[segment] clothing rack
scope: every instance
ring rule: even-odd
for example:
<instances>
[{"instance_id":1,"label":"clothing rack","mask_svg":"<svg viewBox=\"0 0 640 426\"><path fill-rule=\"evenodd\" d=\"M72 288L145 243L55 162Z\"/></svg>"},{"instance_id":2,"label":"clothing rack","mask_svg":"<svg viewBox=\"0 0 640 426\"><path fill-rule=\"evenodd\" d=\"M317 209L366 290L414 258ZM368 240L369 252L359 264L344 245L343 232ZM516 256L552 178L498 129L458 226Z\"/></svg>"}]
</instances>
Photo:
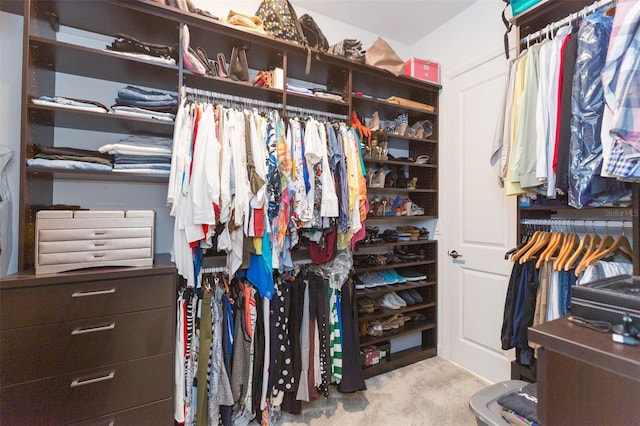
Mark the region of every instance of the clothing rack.
<instances>
[{"instance_id":1,"label":"clothing rack","mask_svg":"<svg viewBox=\"0 0 640 426\"><path fill-rule=\"evenodd\" d=\"M218 273L225 273L227 272L227 268L223 266L219 266L221 267L209 267L201 268L201 274Z\"/></svg>"},{"instance_id":2,"label":"clothing rack","mask_svg":"<svg viewBox=\"0 0 640 426\"><path fill-rule=\"evenodd\" d=\"M587 6L579 11L571 14L559 21L554 22L539 30L524 37L520 40L521 44L529 45L531 41L535 41L544 36L549 36L558 29L566 25L573 24L580 19L583 19L601 8L611 4L615 4L617 0L598 0L591 5Z\"/></svg>"},{"instance_id":3,"label":"clothing rack","mask_svg":"<svg viewBox=\"0 0 640 426\"><path fill-rule=\"evenodd\" d=\"M633 226L632 222L625 220L617 220L597 219L593 220L585 219L521 219L520 224L527 226L547 226L555 229L566 228L582 228L589 230L596 228L603 228L607 229L618 228L622 228L624 233L624 228L632 228Z\"/></svg>"},{"instance_id":4,"label":"clothing rack","mask_svg":"<svg viewBox=\"0 0 640 426\"><path fill-rule=\"evenodd\" d=\"M181 89L181 94L183 97L189 95L201 98L226 101L238 105L249 107L260 107L281 110L283 106L281 103L272 102L232 95L200 89L183 86Z\"/></svg>"},{"instance_id":5,"label":"clothing rack","mask_svg":"<svg viewBox=\"0 0 640 426\"><path fill-rule=\"evenodd\" d=\"M287 105L286 108L287 111L295 113L302 115L311 116L315 118L323 118L331 120L331 119L344 120L348 119L346 114L337 114L328 112L309 109L290 105Z\"/></svg>"}]
</instances>

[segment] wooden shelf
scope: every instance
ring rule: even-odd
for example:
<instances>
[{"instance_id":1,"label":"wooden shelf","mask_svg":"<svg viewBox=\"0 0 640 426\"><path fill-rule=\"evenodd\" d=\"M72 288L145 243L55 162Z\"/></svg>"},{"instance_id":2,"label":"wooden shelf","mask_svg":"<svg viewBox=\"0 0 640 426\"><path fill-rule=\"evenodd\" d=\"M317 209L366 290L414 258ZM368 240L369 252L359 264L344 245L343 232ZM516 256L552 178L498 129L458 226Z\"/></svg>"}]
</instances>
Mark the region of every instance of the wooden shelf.
<instances>
[{"instance_id":1,"label":"wooden shelf","mask_svg":"<svg viewBox=\"0 0 640 426\"><path fill-rule=\"evenodd\" d=\"M358 274L362 273L378 271L389 269L401 268L432 264L434 264L438 261L434 260L420 260L420 261L397 263L394 263L376 266L371 266L363 268L355 268L355 272Z\"/></svg>"},{"instance_id":2,"label":"wooden shelf","mask_svg":"<svg viewBox=\"0 0 640 426\"><path fill-rule=\"evenodd\" d=\"M379 188L373 187L375 188L367 188L367 192L376 193L399 193L397 192L406 193L436 193L439 192L435 189L427 189L415 188L417 189L401 188L392 187L386 188Z\"/></svg>"},{"instance_id":3,"label":"wooden shelf","mask_svg":"<svg viewBox=\"0 0 640 426\"><path fill-rule=\"evenodd\" d=\"M392 160L379 160L367 158L364 158L364 162L370 164L379 164L383 165L385 164L392 165L405 166L413 168L436 169L439 167L433 164L417 164L413 162L400 161Z\"/></svg>"},{"instance_id":4,"label":"wooden shelf","mask_svg":"<svg viewBox=\"0 0 640 426\"><path fill-rule=\"evenodd\" d=\"M178 67L174 65L168 65L117 54L102 50L85 47L35 36L30 36L29 40L35 66L62 73L94 78L100 80L120 82L124 85L131 84L171 91L176 91L178 83ZM65 94L55 94L61 96ZM113 97L115 100L116 92Z\"/></svg>"},{"instance_id":5,"label":"wooden shelf","mask_svg":"<svg viewBox=\"0 0 640 426\"><path fill-rule=\"evenodd\" d=\"M145 183L167 183L169 179L168 174L164 176L160 176L149 174L120 172L64 169L40 167L26 167L26 172L34 177L42 177L52 179L82 181L95 181L118 182Z\"/></svg>"},{"instance_id":6,"label":"wooden shelf","mask_svg":"<svg viewBox=\"0 0 640 426\"><path fill-rule=\"evenodd\" d=\"M306 103L310 103L320 105L333 105L348 109L349 105L348 102L341 101L310 95L287 91L286 94L287 98L291 98L295 101L292 103L288 102L288 105L297 105L296 101L306 101Z\"/></svg>"},{"instance_id":7,"label":"wooden shelf","mask_svg":"<svg viewBox=\"0 0 640 426\"><path fill-rule=\"evenodd\" d=\"M365 347L369 345L379 343L387 340L416 332L435 328L436 324L432 322L421 321L416 323L412 321L397 329L395 329L384 331L381 336L369 336L361 337L360 342L360 348Z\"/></svg>"},{"instance_id":8,"label":"wooden shelf","mask_svg":"<svg viewBox=\"0 0 640 426\"><path fill-rule=\"evenodd\" d=\"M419 288L435 286L437 284L436 281L415 281L411 282L401 283L374 287L372 288L362 289L356 289L356 297L367 297L374 298L392 291L398 292L399 291Z\"/></svg>"},{"instance_id":9,"label":"wooden shelf","mask_svg":"<svg viewBox=\"0 0 640 426\"><path fill-rule=\"evenodd\" d=\"M373 104L378 106L387 110L397 110L412 112L437 117L438 115L437 111L429 111L425 109L415 108L393 103L382 99L374 98L366 96L360 96L352 95L352 104L356 104L361 102ZM417 140L421 140L423 139L411 138Z\"/></svg>"},{"instance_id":10,"label":"wooden shelf","mask_svg":"<svg viewBox=\"0 0 640 426\"><path fill-rule=\"evenodd\" d=\"M358 321L369 321L381 318L393 316L394 315L400 313L422 310L423 309L431 308L436 306L436 302L430 302L424 303L416 304L397 309L393 309L381 308L377 310L372 313L366 313L358 316Z\"/></svg>"},{"instance_id":11,"label":"wooden shelf","mask_svg":"<svg viewBox=\"0 0 640 426\"><path fill-rule=\"evenodd\" d=\"M51 126L56 127L129 134L127 133L136 132L163 135L169 137L173 136L174 122L165 121L147 118L108 113L93 112L77 110L61 107L30 104L28 108L29 119L31 123Z\"/></svg>"},{"instance_id":12,"label":"wooden shelf","mask_svg":"<svg viewBox=\"0 0 640 426\"><path fill-rule=\"evenodd\" d=\"M410 141L420 142L432 144L436 144L439 142L435 139L429 138L420 138L405 136L397 135L395 134L382 131L377 131L373 133L377 134L376 135L394 139L400 139Z\"/></svg>"},{"instance_id":13,"label":"wooden shelf","mask_svg":"<svg viewBox=\"0 0 640 426\"><path fill-rule=\"evenodd\" d=\"M385 248L392 248L400 246L420 245L429 244L435 244L437 240L417 240L413 241L398 241L394 242L374 243L368 244L364 246L356 244L356 252L363 250Z\"/></svg>"},{"instance_id":14,"label":"wooden shelf","mask_svg":"<svg viewBox=\"0 0 640 426\"><path fill-rule=\"evenodd\" d=\"M414 216L368 216L366 219L367 223L383 223L387 222L391 225L394 225L398 222L407 222L425 220L435 219L438 217L434 215L418 215Z\"/></svg>"},{"instance_id":15,"label":"wooden shelf","mask_svg":"<svg viewBox=\"0 0 640 426\"><path fill-rule=\"evenodd\" d=\"M419 361L437 356L437 348L433 347L429 348L417 347L390 354L390 360L371 366L363 367L363 372L365 379L409 365Z\"/></svg>"}]
</instances>

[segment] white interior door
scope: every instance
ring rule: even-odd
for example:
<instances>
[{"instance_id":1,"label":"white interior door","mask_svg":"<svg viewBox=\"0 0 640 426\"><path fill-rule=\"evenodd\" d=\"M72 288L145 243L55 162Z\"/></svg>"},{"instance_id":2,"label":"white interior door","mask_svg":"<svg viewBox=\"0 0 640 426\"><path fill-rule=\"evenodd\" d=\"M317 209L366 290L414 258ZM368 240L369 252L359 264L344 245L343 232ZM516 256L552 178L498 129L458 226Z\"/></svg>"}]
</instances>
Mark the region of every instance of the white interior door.
<instances>
[{"instance_id":1,"label":"white interior door","mask_svg":"<svg viewBox=\"0 0 640 426\"><path fill-rule=\"evenodd\" d=\"M504 302L511 266L504 258L505 252L515 244L515 200L505 196L489 163L495 128L507 76L504 55L495 55L489 59L463 68L451 75L447 84L446 149L443 145L446 168L443 184L444 204L440 214L447 237L442 246L444 252L441 259L445 275L447 318L449 327L448 346L450 359L467 369L493 382L510 379L509 354L500 349L500 335ZM454 251L463 256L455 259L445 253Z\"/></svg>"}]
</instances>

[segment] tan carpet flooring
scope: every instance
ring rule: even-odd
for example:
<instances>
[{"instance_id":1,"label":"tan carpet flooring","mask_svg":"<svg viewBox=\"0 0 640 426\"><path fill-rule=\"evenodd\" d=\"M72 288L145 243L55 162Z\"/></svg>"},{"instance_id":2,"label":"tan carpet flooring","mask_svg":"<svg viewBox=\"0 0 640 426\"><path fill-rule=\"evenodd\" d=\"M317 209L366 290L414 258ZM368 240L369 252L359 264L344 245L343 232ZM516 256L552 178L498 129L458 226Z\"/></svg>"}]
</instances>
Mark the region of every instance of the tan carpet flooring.
<instances>
[{"instance_id":1,"label":"tan carpet flooring","mask_svg":"<svg viewBox=\"0 0 640 426\"><path fill-rule=\"evenodd\" d=\"M302 415L293 416L286 413L278 424L287 425L386 426L402 426L406 425L425 426L447 426L476 425L476 420L468 405L470 397L489 383L448 361L435 357L366 380L368 391L351 394L341 394L332 386L329 399L323 398L308 404L303 403Z\"/></svg>"}]
</instances>

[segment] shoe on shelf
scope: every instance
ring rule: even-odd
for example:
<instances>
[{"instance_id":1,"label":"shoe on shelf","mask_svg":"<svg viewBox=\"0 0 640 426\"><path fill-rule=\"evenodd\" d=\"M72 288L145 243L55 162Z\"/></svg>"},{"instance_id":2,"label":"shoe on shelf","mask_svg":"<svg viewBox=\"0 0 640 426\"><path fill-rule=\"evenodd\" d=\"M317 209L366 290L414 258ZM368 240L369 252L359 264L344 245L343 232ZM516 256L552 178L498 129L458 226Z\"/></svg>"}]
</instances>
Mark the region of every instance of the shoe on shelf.
<instances>
[{"instance_id":1,"label":"shoe on shelf","mask_svg":"<svg viewBox=\"0 0 640 426\"><path fill-rule=\"evenodd\" d=\"M420 207L414 203L413 202L410 208L407 213L408 216L420 216L425 214L425 212L424 208Z\"/></svg>"},{"instance_id":2,"label":"shoe on shelf","mask_svg":"<svg viewBox=\"0 0 640 426\"><path fill-rule=\"evenodd\" d=\"M410 289L406 291L408 292L408 293L416 302L417 303L422 303L424 300L422 296L417 289Z\"/></svg>"},{"instance_id":3,"label":"shoe on shelf","mask_svg":"<svg viewBox=\"0 0 640 426\"><path fill-rule=\"evenodd\" d=\"M367 127L372 131L376 131L380 130L380 119L377 111L373 113L371 118Z\"/></svg>"},{"instance_id":4,"label":"shoe on shelf","mask_svg":"<svg viewBox=\"0 0 640 426\"><path fill-rule=\"evenodd\" d=\"M388 294L392 297L393 297L400 306L401 307L406 307L407 305L406 301L399 296L396 292L392 292Z\"/></svg>"},{"instance_id":5,"label":"shoe on shelf","mask_svg":"<svg viewBox=\"0 0 640 426\"><path fill-rule=\"evenodd\" d=\"M418 178L416 177L412 177L407 183L407 189L417 189L417 184Z\"/></svg>"},{"instance_id":6,"label":"shoe on shelf","mask_svg":"<svg viewBox=\"0 0 640 426\"><path fill-rule=\"evenodd\" d=\"M382 276L387 286L388 285L399 283L396 277L387 270L384 270L377 273Z\"/></svg>"},{"instance_id":7,"label":"shoe on shelf","mask_svg":"<svg viewBox=\"0 0 640 426\"><path fill-rule=\"evenodd\" d=\"M403 305L399 304L395 297L392 296L392 293L386 293L380 300L380 306L389 309L396 310L401 308L402 306Z\"/></svg>"},{"instance_id":8,"label":"shoe on shelf","mask_svg":"<svg viewBox=\"0 0 640 426\"><path fill-rule=\"evenodd\" d=\"M404 290L401 291L397 293L399 297L403 299L406 303L406 304L410 306L416 304L416 300L412 297L408 291Z\"/></svg>"},{"instance_id":9,"label":"shoe on shelf","mask_svg":"<svg viewBox=\"0 0 640 426\"><path fill-rule=\"evenodd\" d=\"M362 281L359 276L355 275L353 278L355 285L355 289L360 290L365 289L366 287L364 283Z\"/></svg>"},{"instance_id":10,"label":"shoe on shelf","mask_svg":"<svg viewBox=\"0 0 640 426\"><path fill-rule=\"evenodd\" d=\"M403 198L400 196L396 196L392 204L389 208L385 214L385 216L395 216L396 214L396 210L402 206L403 202Z\"/></svg>"},{"instance_id":11,"label":"shoe on shelf","mask_svg":"<svg viewBox=\"0 0 640 426\"><path fill-rule=\"evenodd\" d=\"M383 330L382 323L376 320L369 323L368 327L367 332L370 336L379 336L383 334Z\"/></svg>"},{"instance_id":12,"label":"shoe on shelf","mask_svg":"<svg viewBox=\"0 0 640 426\"><path fill-rule=\"evenodd\" d=\"M398 273L407 279L407 281L412 281L410 282L425 280L427 279L427 275L419 272L414 269L408 268L404 268Z\"/></svg>"},{"instance_id":13,"label":"shoe on shelf","mask_svg":"<svg viewBox=\"0 0 640 426\"><path fill-rule=\"evenodd\" d=\"M374 172L373 173L370 179L370 182L369 187L372 188L384 188L385 186L386 178L387 174L383 168L379 168Z\"/></svg>"},{"instance_id":14,"label":"shoe on shelf","mask_svg":"<svg viewBox=\"0 0 640 426\"><path fill-rule=\"evenodd\" d=\"M401 275L394 269L391 269L387 270L387 272L390 276L394 277L397 281L397 283L403 283L407 282L407 279Z\"/></svg>"}]
</instances>

